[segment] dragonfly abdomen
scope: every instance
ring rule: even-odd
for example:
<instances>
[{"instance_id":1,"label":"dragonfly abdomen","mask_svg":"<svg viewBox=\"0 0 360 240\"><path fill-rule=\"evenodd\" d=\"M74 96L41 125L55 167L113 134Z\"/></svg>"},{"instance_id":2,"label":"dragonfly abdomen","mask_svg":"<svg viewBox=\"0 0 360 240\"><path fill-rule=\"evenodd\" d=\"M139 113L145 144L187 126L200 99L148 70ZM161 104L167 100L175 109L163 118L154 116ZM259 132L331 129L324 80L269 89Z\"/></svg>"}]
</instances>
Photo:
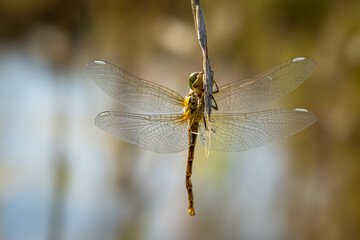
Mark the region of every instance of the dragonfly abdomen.
<instances>
[{"instance_id":1,"label":"dragonfly abdomen","mask_svg":"<svg viewBox=\"0 0 360 240\"><path fill-rule=\"evenodd\" d=\"M196 143L197 133L199 126L199 122L195 122L194 124L189 127L189 132L188 130L189 136L189 142L188 157L186 173L186 188L188 192L188 198L189 204L188 211L191 216L195 215L194 204L191 179L192 171L192 165L194 157L194 152Z\"/></svg>"}]
</instances>

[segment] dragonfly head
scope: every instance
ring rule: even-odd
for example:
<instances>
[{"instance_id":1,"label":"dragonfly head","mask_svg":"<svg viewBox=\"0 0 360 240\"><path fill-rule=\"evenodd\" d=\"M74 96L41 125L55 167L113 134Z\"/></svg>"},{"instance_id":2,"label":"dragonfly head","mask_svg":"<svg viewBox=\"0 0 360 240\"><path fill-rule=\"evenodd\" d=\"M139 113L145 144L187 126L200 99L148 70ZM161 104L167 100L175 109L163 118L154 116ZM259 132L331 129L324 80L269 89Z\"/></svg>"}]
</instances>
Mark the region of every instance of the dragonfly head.
<instances>
[{"instance_id":1,"label":"dragonfly head","mask_svg":"<svg viewBox=\"0 0 360 240\"><path fill-rule=\"evenodd\" d=\"M190 89L194 90L193 87L194 82L196 81L198 77L201 73L202 72L193 72L189 77L189 85Z\"/></svg>"}]
</instances>

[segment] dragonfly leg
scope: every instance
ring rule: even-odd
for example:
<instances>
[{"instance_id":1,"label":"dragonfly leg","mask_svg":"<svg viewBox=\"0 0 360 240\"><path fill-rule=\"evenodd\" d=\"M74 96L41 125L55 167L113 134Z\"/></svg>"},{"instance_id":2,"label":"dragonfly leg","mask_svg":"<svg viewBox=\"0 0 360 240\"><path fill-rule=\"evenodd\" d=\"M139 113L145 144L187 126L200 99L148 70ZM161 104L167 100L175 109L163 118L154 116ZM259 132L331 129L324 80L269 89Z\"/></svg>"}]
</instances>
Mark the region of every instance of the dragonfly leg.
<instances>
[{"instance_id":1,"label":"dragonfly leg","mask_svg":"<svg viewBox=\"0 0 360 240\"><path fill-rule=\"evenodd\" d=\"M217 84L215 80L213 78L213 84L214 82L215 89L213 89L212 93L218 93L219 91L218 85Z\"/></svg>"},{"instance_id":2,"label":"dragonfly leg","mask_svg":"<svg viewBox=\"0 0 360 240\"><path fill-rule=\"evenodd\" d=\"M207 123L206 122L205 115L203 115L203 121L205 128L206 131L208 131Z\"/></svg>"},{"instance_id":3,"label":"dragonfly leg","mask_svg":"<svg viewBox=\"0 0 360 240\"><path fill-rule=\"evenodd\" d=\"M214 94L218 93L219 91L218 85L217 84L215 80L213 80L213 81L215 88L212 92ZM213 104L212 107L214 110L218 110L218 106L216 100L215 100L213 95L211 95L212 99L215 104L215 107Z\"/></svg>"},{"instance_id":4,"label":"dragonfly leg","mask_svg":"<svg viewBox=\"0 0 360 240\"><path fill-rule=\"evenodd\" d=\"M203 81L203 73L201 72L197 77L197 78L192 85L192 89L198 89L200 84L202 87Z\"/></svg>"},{"instance_id":5,"label":"dragonfly leg","mask_svg":"<svg viewBox=\"0 0 360 240\"><path fill-rule=\"evenodd\" d=\"M215 102L215 107L213 104L212 107L214 110L218 110L218 106L216 101L213 96L214 95L211 95L213 102L214 104Z\"/></svg>"}]
</instances>

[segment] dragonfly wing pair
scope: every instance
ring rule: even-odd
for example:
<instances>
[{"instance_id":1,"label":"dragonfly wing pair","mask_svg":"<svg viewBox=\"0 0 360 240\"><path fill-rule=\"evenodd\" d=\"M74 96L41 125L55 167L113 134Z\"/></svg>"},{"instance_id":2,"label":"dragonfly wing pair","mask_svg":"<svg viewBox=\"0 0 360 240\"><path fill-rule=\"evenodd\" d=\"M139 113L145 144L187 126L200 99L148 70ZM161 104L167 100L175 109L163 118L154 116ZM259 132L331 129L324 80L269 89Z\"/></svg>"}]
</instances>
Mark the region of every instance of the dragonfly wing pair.
<instances>
[{"instance_id":1,"label":"dragonfly wing pair","mask_svg":"<svg viewBox=\"0 0 360 240\"><path fill-rule=\"evenodd\" d=\"M316 120L315 115L309 111L302 109L279 109L248 113L228 114L214 113L211 120L212 128L210 150L233 152L243 151L262 146L269 143L292 135L300 131L313 124ZM102 112L96 118L95 123L98 127L120 139L129 143L138 145L150 151L161 153L181 152L188 148L188 139L187 124L184 120L182 114L149 114L151 115L114 112ZM208 141L206 131L203 123L200 123L200 138L202 143L207 146Z\"/></svg>"},{"instance_id":2,"label":"dragonfly wing pair","mask_svg":"<svg viewBox=\"0 0 360 240\"><path fill-rule=\"evenodd\" d=\"M187 122L182 113L184 106L184 98L177 93L165 87L134 76L104 61L93 61L87 65L86 71L103 91L121 103L139 111L148 112L150 114L142 114L111 112L100 113L96 118L96 126L127 142L138 145L150 151L164 153L184 151L188 148L188 141ZM246 113L213 113L211 121L212 128L210 149L222 151L242 151L258 147L294 134L311 125L316 121L315 115L307 110L299 109L280 109ZM309 76L316 66L316 62L308 58L295 58L278 65L263 73L251 78L234 82L219 88L219 93L213 94L220 111L233 111L247 109L262 105L282 97L296 88ZM201 121L199 130L201 134L200 140L207 146L208 141L204 126Z\"/></svg>"}]
</instances>

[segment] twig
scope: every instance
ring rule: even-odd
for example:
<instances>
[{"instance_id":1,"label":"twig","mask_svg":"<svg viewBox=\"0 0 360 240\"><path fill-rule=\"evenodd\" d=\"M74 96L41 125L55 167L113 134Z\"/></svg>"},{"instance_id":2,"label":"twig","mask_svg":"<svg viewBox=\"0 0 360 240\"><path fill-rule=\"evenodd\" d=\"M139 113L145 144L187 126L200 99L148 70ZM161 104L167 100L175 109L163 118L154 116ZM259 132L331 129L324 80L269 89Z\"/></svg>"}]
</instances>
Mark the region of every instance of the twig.
<instances>
[{"instance_id":1,"label":"twig","mask_svg":"<svg viewBox=\"0 0 360 240\"><path fill-rule=\"evenodd\" d=\"M200 0L191 0L191 3L194 20L196 30L203 57L203 61L204 83L204 94L205 108L207 125L210 127L210 118L212 107L212 95L213 73L211 69L210 62L208 56L207 41L207 37L205 23L204 19L203 12L200 5ZM209 130L210 128L206 129Z\"/></svg>"}]
</instances>

